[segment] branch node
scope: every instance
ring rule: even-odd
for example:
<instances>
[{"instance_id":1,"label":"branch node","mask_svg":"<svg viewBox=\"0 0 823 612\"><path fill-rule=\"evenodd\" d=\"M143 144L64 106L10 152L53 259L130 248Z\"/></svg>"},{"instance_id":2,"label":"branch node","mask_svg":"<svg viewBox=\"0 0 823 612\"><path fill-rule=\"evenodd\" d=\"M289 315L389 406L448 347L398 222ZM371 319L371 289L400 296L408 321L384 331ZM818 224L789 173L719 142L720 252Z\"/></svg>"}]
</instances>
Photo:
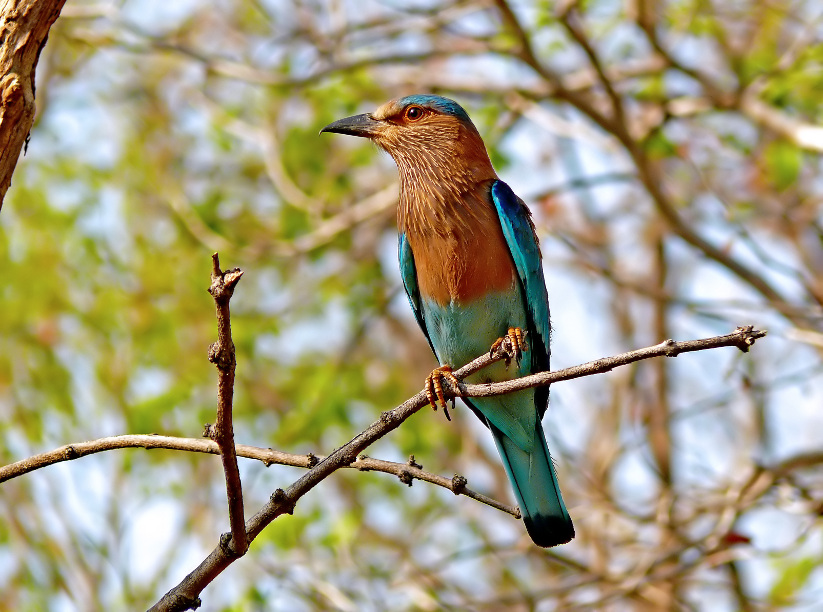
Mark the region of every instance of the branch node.
<instances>
[{"instance_id":1,"label":"branch node","mask_svg":"<svg viewBox=\"0 0 823 612\"><path fill-rule=\"evenodd\" d=\"M220 535L219 545L224 554L228 557L232 559L236 559L242 556L241 554L236 551L232 545L232 537L231 533L227 532Z\"/></svg>"},{"instance_id":2,"label":"branch node","mask_svg":"<svg viewBox=\"0 0 823 612\"><path fill-rule=\"evenodd\" d=\"M278 505L283 508L283 512L290 515L292 514L295 506L295 502L291 501L286 493L282 488L277 488L271 496L270 499L272 503Z\"/></svg>"},{"instance_id":3,"label":"branch node","mask_svg":"<svg viewBox=\"0 0 823 612\"><path fill-rule=\"evenodd\" d=\"M767 335L767 331L757 330L751 325L739 326L735 329L735 333L741 336L740 341L736 346L744 353L748 352L750 347L754 344L756 340Z\"/></svg>"},{"instance_id":4,"label":"branch node","mask_svg":"<svg viewBox=\"0 0 823 612\"><path fill-rule=\"evenodd\" d=\"M232 270L221 271L219 265L219 256L216 252L212 255L213 263L213 268L211 276L211 284L208 290L215 300L220 303L226 303L231 297L236 286L244 272L238 268L230 269Z\"/></svg>"},{"instance_id":5,"label":"branch node","mask_svg":"<svg viewBox=\"0 0 823 612\"><path fill-rule=\"evenodd\" d=\"M202 604L202 603L199 597L191 598L181 594L174 594L168 602L168 609L183 612L190 610L197 610Z\"/></svg>"},{"instance_id":6,"label":"branch node","mask_svg":"<svg viewBox=\"0 0 823 612\"><path fill-rule=\"evenodd\" d=\"M403 469L398 474L398 478L400 482L409 486L410 487L412 486L414 478L407 470Z\"/></svg>"},{"instance_id":7,"label":"branch node","mask_svg":"<svg viewBox=\"0 0 823 612\"><path fill-rule=\"evenodd\" d=\"M209 423L204 423L204 429L202 435L203 438L208 438L212 440L216 440L217 434L216 428L213 424Z\"/></svg>"},{"instance_id":8,"label":"branch node","mask_svg":"<svg viewBox=\"0 0 823 612\"><path fill-rule=\"evenodd\" d=\"M368 458L368 456L364 454L360 454L362 455L357 456L354 463L361 462L365 462ZM355 465L354 467L360 471L371 471L370 467L363 465Z\"/></svg>"},{"instance_id":9,"label":"branch node","mask_svg":"<svg viewBox=\"0 0 823 612\"><path fill-rule=\"evenodd\" d=\"M458 474L454 474L451 483L451 490L455 495L459 495L463 493L467 485L467 479L463 476Z\"/></svg>"},{"instance_id":10,"label":"branch node","mask_svg":"<svg viewBox=\"0 0 823 612\"><path fill-rule=\"evenodd\" d=\"M423 466L419 464L415 461L415 457L412 453L409 457L407 464L412 467L419 469L422 469Z\"/></svg>"},{"instance_id":11,"label":"branch node","mask_svg":"<svg viewBox=\"0 0 823 612\"><path fill-rule=\"evenodd\" d=\"M228 351L218 340L209 346L208 355L209 362L214 363L218 369L224 372L231 372L236 364L235 350L232 342Z\"/></svg>"},{"instance_id":12,"label":"branch node","mask_svg":"<svg viewBox=\"0 0 823 612\"><path fill-rule=\"evenodd\" d=\"M80 455L77 450L72 446L70 445L65 448L64 455L66 459L71 460L79 457Z\"/></svg>"},{"instance_id":13,"label":"branch node","mask_svg":"<svg viewBox=\"0 0 823 612\"><path fill-rule=\"evenodd\" d=\"M308 453L306 457L307 461L307 466L308 468L312 468L316 466L319 462L320 461L317 456L312 453Z\"/></svg>"}]
</instances>

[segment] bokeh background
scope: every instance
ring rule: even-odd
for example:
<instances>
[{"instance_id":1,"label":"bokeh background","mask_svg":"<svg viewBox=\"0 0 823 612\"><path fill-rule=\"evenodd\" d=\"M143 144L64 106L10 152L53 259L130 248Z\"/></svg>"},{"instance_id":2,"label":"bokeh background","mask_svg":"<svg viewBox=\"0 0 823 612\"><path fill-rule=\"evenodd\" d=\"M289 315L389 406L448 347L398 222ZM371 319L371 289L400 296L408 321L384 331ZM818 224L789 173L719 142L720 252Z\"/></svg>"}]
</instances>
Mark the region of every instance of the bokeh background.
<instances>
[{"instance_id":1,"label":"bokeh background","mask_svg":"<svg viewBox=\"0 0 823 612\"><path fill-rule=\"evenodd\" d=\"M38 118L0 217L0 459L4 464L71 442L124 433L159 433L196 438L215 415L216 375L205 354L216 334L213 302L207 292L212 252L246 272L231 304L238 355L235 422L238 443L325 455L417 390L436 363L405 302L396 265L396 172L390 159L366 142L317 133L328 122L409 93L434 92L455 98L466 108L486 140L498 172L532 208L541 240L553 319L553 366L558 368L662 341L724 334L745 323L770 330L749 355L725 349L639 363L604 375L555 385L544 423L578 535L571 544L547 551L532 546L518 520L423 482L409 488L383 473L338 472L265 530L248 553L203 592L203 610L816 610L823 600L823 362L823 126L823 6L811 0L588 0L584 2L339 0L68 1L37 67ZM0 610L110 610L147 608L195 567L229 527L219 457L129 449L63 463L3 484L0 490ZM452 422L425 410L367 452L374 457L403 461L411 454L429 471L467 476L471 487L510 503L510 492L490 437L460 404ZM240 460L248 515L301 471Z\"/></svg>"}]
</instances>

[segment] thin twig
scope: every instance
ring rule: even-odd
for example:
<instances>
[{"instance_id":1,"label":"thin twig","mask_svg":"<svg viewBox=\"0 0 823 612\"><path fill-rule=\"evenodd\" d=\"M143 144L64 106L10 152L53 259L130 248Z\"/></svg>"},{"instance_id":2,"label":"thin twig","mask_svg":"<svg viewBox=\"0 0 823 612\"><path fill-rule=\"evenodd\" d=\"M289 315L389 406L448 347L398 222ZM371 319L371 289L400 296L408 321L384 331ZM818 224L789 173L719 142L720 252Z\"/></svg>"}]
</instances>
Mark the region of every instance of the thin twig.
<instances>
[{"instance_id":1,"label":"thin twig","mask_svg":"<svg viewBox=\"0 0 823 612\"><path fill-rule=\"evenodd\" d=\"M218 402L216 424L212 427L207 427L206 434L217 443L220 448L225 475L232 539L228 544L233 555L243 556L249 547L245 530L242 488L235 448L232 419L232 408L236 361L235 348L232 340L229 303L236 285L244 273L238 269L228 270L224 272L220 270L218 253L212 254L213 266L209 291L215 300L218 332L218 340L209 347L209 360L216 365L218 372Z\"/></svg>"},{"instance_id":2,"label":"thin twig","mask_svg":"<svg viewBox=\"0 0 823 612\"><path fill-rule=\"evenodd\" d=\"M561 11L560 22L585 53L600 82L604 88L611 102L613 110L613 116L616 121L625 124L626 120L623 104L596 52L584 30L581 17L575 5L569 5L567 9Z\"/></svg>"},{"instance_id":3,"label":"thin twig","mask_svg":"<svg viewBox=\"0 0 823 612\"><path fill-rule=\"evenodd\" d=\"M54 464L112 450L132 448L175 450L220 455L221 451L217 443L211 439L174 437L151 434L133 434L101 438L96 440L69 444L44 453L38 454L0 468L0 483L13 479ZM406 463L395 462L362 456L346 467L363 471L374 471L393 475L410 487L412 480L418 480L446 488L456 495L463 495L518 518L521 517L519 509L477 492L462 484L466 482L460 475L450 478L426 471L412 458ZM296 454L242 444L236 444L236 456L260 461L267 466L282 465L310 469L325 457L312 454Z\"/></svg>"}]
</instances>

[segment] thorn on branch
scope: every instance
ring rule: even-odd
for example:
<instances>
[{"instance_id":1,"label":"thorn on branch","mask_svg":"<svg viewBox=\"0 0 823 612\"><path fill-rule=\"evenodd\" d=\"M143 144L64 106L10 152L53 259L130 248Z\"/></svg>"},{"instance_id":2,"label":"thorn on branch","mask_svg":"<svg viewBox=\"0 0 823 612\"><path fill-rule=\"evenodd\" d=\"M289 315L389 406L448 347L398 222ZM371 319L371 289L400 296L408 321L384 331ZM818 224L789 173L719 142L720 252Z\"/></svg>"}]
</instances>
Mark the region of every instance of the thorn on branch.
<instances>
[{"instance_id":1,"label":"thorn on branch","mask_svg":"<svg viewBox=\"0 0 823 612\"><path fill-rule=\"evenodd\" d=\"M451 489L455 495L460 495L465 489L467 485L467 479L463 476L458 474L454 474L451 483Z\"/></svg>"},{"instance_id":2,"label":"thorn on branch","mask_svg":"<svg viewBox=\"0 0 823 612\"><path fill-rule=\"evenodd\" d=\"M419 469L422 469L423 466L419 464L415 461L415 457L412 453L412 455L410 455L407 464L412 467Z\"/></svg>"}]
</instances>

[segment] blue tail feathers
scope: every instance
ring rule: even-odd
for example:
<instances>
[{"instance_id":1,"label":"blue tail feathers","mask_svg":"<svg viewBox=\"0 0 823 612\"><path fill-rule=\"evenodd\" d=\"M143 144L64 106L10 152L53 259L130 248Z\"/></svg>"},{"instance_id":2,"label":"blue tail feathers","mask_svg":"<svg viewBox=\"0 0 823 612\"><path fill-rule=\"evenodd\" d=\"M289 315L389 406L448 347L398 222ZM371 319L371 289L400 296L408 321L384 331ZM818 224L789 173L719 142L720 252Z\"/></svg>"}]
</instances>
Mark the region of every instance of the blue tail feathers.
<instances>
[{"instance_id":1,"label":"blue tail feathers","mask_svg":"<svg viewBox=\"0 0 823 612\"><path fill-rule=\"evenodd\" d=\"M524 451L492 424L487 422L492 432L507 474L510 480L528 532L536 545L543 547L551 547L569 542L575 535L573 525L560 491L555 471L540 420L536 420L535 443L530 454Z\"/></svg>"}]
</instances>

